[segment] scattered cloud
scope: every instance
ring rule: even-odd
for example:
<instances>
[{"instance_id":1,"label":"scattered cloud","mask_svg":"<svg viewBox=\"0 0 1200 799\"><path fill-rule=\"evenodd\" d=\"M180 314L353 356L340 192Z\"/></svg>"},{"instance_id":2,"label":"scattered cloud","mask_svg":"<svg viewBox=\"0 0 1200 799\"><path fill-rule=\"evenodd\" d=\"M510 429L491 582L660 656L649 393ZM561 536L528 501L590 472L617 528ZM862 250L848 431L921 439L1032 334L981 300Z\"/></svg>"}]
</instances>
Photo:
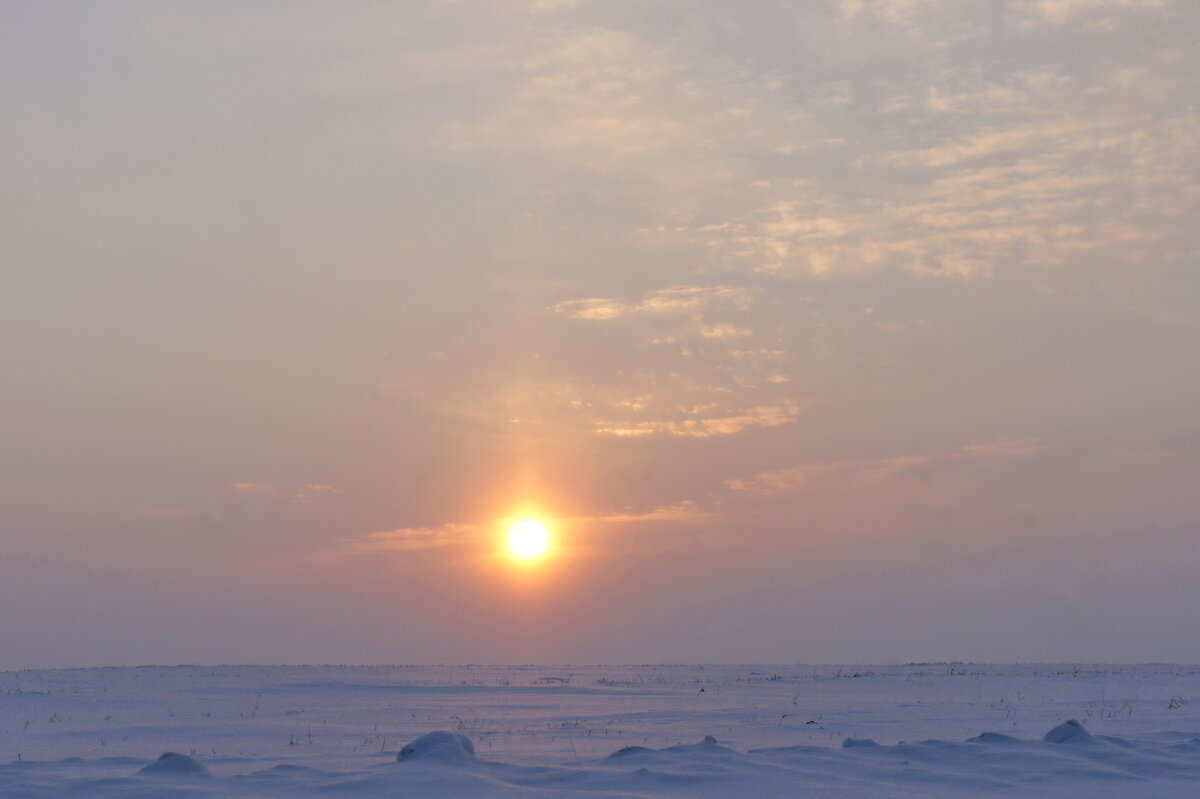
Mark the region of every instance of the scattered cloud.
<instances>
[{"instance_id":1,"label":"scattered cloud","mask_svg":"<svg viewBox=\"0 0 1200 799\"><path fill-rule=\"evenodd\" d=\"M886 269L958 279L988 277L997 271L1080 263L1094 252L1125 250L1135 262L1148 247L1166 245L1181 234L1180 218L1200 207L1200 194L1194 172L1178 166L1200 161L1200 115L1172 98L1196 82L1184 72L1178 53L1163 52L1152 65L1134 69L1110 65L1091 74L1040 69L985 75L975 68L949 68L910 79L930 81L923 90L902 90L908 96L924 91L925 104L905 111L905 128L923 131L921 135L848 134L849 145L830 152L820 167L799 156L788 156L811 170L806 180L760 180L741 210L721 220L683 228L682 239L745 272L784 275L864 274ZM880 111L860 107L859 115L873 116ZM952 124L937 122L946 115L960 119Z\"/></svg>"},{"instance_id":2,"label":"scattered cloud","mask_svg":"<svg viewBox=\"0 0 1200 799\"><path fill-rule=\"evenodd\" d=\"M561 301L547 310L572 320L601 321L605 323L574 331L575 335L595 338L598 348L607 337L633 344L629 359L614 363L614 370L587 383L572 381L565 397L574 418L598 435L632 438L654 436L704 438L736 434L753 427L773 427L793 422L800 408L784 387L788 380L785 371L789 357L776 336L764 337L748 322L757 291L747 287L715 285L711 286L678 286L652 291L635 300L592 298Z\"/></svg>"}]
</instances>

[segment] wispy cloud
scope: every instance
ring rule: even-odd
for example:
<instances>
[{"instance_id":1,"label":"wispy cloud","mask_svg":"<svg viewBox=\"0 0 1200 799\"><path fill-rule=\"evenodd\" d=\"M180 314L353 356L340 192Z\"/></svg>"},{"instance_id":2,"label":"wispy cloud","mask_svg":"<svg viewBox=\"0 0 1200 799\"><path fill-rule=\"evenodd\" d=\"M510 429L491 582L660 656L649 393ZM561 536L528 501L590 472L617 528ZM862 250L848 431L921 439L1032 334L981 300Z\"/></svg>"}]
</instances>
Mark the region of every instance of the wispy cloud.
<instances>
[{"instance_id":1,"label":"wispy cloud","mask_svg":"<svg viewBox=\"0 0 1200 799\"><path fill-rule=\"evenodd\" d=\"M569 517L564 520L576 523L639 523L646 522L689 523L712 518L714 513L702 510L694 501L684 501L676 503L661 505L642 512L632 508L626 508L619 512L599 515Z\"/></svg>"},{"instance_id":2,"label":"wispy cloud","mask_svg":"<svg viewBox=\"0 0 1200 799\"><path fill-rule=\"evenodd\" d=\"M480 532L486 529L485 525L449 523L432 527L401 528L385 531L372 532L362 537L344 542L349 552L358 553L387 552L416 552L465 544L477 537Z\"/></svg>"},{"instance_id":3,"label":"wispy cloud","mask_svg":"<svg viewBox=\"0 0 1200 799\"><path fill-rule=\"evenodd\" d=\"M1077 13L1091 11L1131 10L1148 9L1162 9L1169 0L1014 0L1011 5L1016 10L1038 15L1054 23L1064 23Z\"/></svg>"},{"instance_id":4,"label":"wispy cloud","mask_svg":"<svg viewBox=\"0 0 1200 799\"><path fill-rule=\"evenodd\" d=\"M1008 440L969 445L948 453L902 455L879 459L809 463L783 469L763 472L749 479L728 479L724 484L733 490L748 491L770 496L799 491L821 482L844 482L849 480L874 479L965 464L978 465L990 465L1028 458L1042 451L1044 447L1039 439Z\"/></svg>"},{"instance_id":5,"label":"wispy cloud","mask_svg":"<svg viewBox=\"0 0 1200 799\"><path fill-rule=\"evenodd\" d=\"M470 523L451 523L430 527L401 528L370 533L364 536L344 541L346 551L350 553L368 553L387 552L410 553L469 545L486 545L486 537L500 531L503 522L499 520L488 524ZM545 519L546 523L556 527L572 525L681 524L694 523L713 519L717 514L700 509L694 502L685 501L653 507L644 511L628 508L613 513L581 516L568 516Z\"/></svg>"},{"instance_id":6,"label":"wispy cloud","mask_svg":"<svg viewBox=\"0 0 1200 799\"><path fill-rule=\"evenodd\" d=\"M743 412L733 415L713 414L720 408L704 406L689 408L679 408L680 418L672 419L630 420L623 423L615 422L598 422L596 433L621 437L633 437L663 434L680 437L705 438L739 433L751 427L774 427L792 422L799 412L799 406L794 401L785 399L775 404L748 408Z\"/></svg>"},{"instance_id":7,"label":"wispy cloud","mask_svg":"<svg viewBox=\"0 0 1200 799\"><path fill-rule=\"evenodd\" d=\"M261 497L285 501L296 504L312 504L326 498L345 493L343 490L330 485L320 484L309 484L301 486L283 486L274 484L254 482L239 482L231 485L230 490L239 495Z\"/></svg>"},{"instance_id":8,"label":"wispy cloud","mask_svg":"<svg viewBox=\"0 0 1200 799\"><path fill-rule=\"evenodd\" d=\"M921 15L931 12L942 11L947 4L947 0L838 0L837 6L840 17L843 21L850 21L863 17L882 20L904 29L912 31L916 29Z\"/></svg>"},{"instance_id":9,"label":"wispy cloud","mask_svg":"<svg viewBox=\"0 0 1200 799\"><path fill-rule=\"evenodd\" d=\"M593 298L566 300L551 306L550 311L578 319L608 320L633 315L656 315L693 314L718 308L749 310L753 304L754 291L746 288L721 285L711 286L677 286L650 292L638 301L629 302L606 298Z\"/></svg>"}]
</instances>

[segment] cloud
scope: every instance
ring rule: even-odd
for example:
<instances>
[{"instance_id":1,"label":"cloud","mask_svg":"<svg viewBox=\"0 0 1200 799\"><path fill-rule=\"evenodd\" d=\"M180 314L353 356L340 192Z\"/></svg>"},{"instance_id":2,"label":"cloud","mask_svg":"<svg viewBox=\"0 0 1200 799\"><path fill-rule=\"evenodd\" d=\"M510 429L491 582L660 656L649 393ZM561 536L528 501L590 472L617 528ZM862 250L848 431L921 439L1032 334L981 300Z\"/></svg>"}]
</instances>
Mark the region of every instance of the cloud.
<instances>
[{"instance_id":1,"label":"cloud","mask_svg":"<svg viewBox=\"0 0 1200 799\"><path fill-rule=\"evenodd\" d=\"M144 513L149 516L164 519L182 519L191 517L195 512L189 508L165 506L163 507L154 507L146 508Z\"/></svg>"},{"instance_id":2,"label":"cloud","mask_svg":"<svg viewBox=\"0 0 1200 799\"><path fill-rule=\"evenodd\" d=\"M800 491L820 482L843 482L857 480L872 480L933 469L939 469L958 464L986 466L1028 458L1042 451L1044 447L1039 439L1008 440L969 445L948 453L903 455L880 459L803 464L783 469L763 472L750 479L729 479L724 482L730 489L772 496Z\"/></svg>"},{"instance_id":3,"label":"cloud","mask_svg":"<svg viewBox=\"0 0 1200 799\"><path fill-rule=\"evenodd\" d=\"M416 552L466 544L476 537L486 527L482 525L449 523L434 527L401 528L385 531L372 532L360 538L344 542L351 553L397 552Z\"/></svg>"},{"instance_id":4,"label":"cloud","mask_svg":"<svg viewBox=\"0 0 1200 799\"><path fill-rule=\"evenodd\" d=\"M1015 0L1012 5L1018 10L1039 15L1049 21L1058 24L1065 22L1077 13L1089 11L1119 9L1123 10L1162 9L1166 4L1166 0Z\"/></svg>"},{"instance_id":5,"label":"cloud","mask_svg":"<svg viewBox=\"0 0 1200 799\"><path fill-rule=\"evenodd\" d=\"M942 10L947 0L838 0L837 6L840 18L844 21L850 21L863 17L881 19L903 29L913 30L917 28L920 17L925 14Z\"/></svg>"},{"instance_id":6,"label":"cloud","mask_svg":"<svg viewBox=\"0 0 1200 799\"><path fill-rule=\"evenodd\" d=\"M421 157L481 170L543 204L522 210L539 217L584 199L599 211L589 217L616 241L634 244L649 265L663 252L685 250L707 274L842 275L898 269L921 277L985 278L997 272L1082 262L1099 249L1157 244L1181 233L1182 222L1163 224L1157 213L1175 206L1178 221L1195 215L1194 171L1177 166L1195 162L1195 65L1186 31L1195 28L1187 5L1159 0L1011 0L996 15L963 0L840 0L835 4L794 4L776 20L821 45L809 48L814 69L796 70L793 47L771 47L771 30L746 29L759 15L714 7L706 35L654 24L642 15L564 0L534 0L517 10L567 12L556 15L514 13L502 3L466 3L429 10L437 24L418 16L380 30L438 30L439 38L391 41L357 74L339 75L344 92L390 75L407 109L419 100L427 115L395 121L405 145L418 147ZM1022 26L1025 20L1063 22L1087 11L1125 11L1143 25L1145 49L1090 26L1085 32L1040 25L1035 37ZM560 303L556 312L582 319L609 320L652 310L598 293ZM999 190L980 207L951 192L964 179L991 177ZM871 28L877 20L911 34L889 38L885 49ZM747 52L741 39L754 33L760 45ZM1163 199L1156 210L1139 207L1146 197ZM491 36L478 37L478 25L490 25Z\"/></svg>"},{"instance_id":7,"label":"cloud","mask_svg":"<svg viewBox=\"0 0 1200 799\"><path fill-rule=\"evenodd\" d=\"M681 100L686 105L686 94L676 90L687 79L682 66L669 51L652 47L632 32L598 25L532 26L515 33L510 46L483 53L492 72L512 86L489 115L455 121L446 127L444 145L453 151L530 150L585 171L614 168L615 164L662 152L674 146L696 146L702 141L702 134L688 127L676 112Z\"/></svg>"},{"instance_id":8,"label":"cloud","mask_svg":"<svg viewBox=\"0 0 1200 799\"><path fill-rule=\"evenodd\" d=\"M345 541L346 551L359 554L385 552L410 553L484 543L485 536L503 527L503 519L489 524L449 523L432 527L401 528L393 530L374 532L361 537ZM639 512L630 507L614 513L582 516L568 516L545 519L546 523L554 527L578 525L671 524L685 524L711 520L716 514L701 510L694 502L685 501L656 507Z\"/></svg>"},{"instance_id":9,"label":"cloud","mask_svg":"<svg viewBox=\"0 0 1200 799\"><path fill-rule=\"evenodd\" d=\"M608 340L625 342L626 357L614 363L614 369L585 384L575 380L555 394L565 397L574 417L598 435L628 438L656 436L698 438L733 435L753 427L774 427L794 421L800 405L787 393L785 368L790 357L774 334L766 340L748 323L757 289L723 284L710 286L676 286L649 292L636 300L592 298L560 301L547 309L557 317L603 323L579 328L574 334L595 340L598 350Z\"/></svg>"},{"instance_id":10,"label":"cloud","mask_svg":"<svg viewBox=\"0 0 1200 799\"><path fill-rule=\"evenodd\" d=\"M676 523L688 523L712 518L714 514L700 509L695 502L689 500L676 503L657 506L647 511L638 512L631 508L625 508L622 512L595 516L570 517L568 521L590 523L598 522L619 524L624 523L659 522Z\"/></svg>"},{"instance_id":11,"label":"cloud","mask_svg":"<svg viewBox=\"0 0 1200 799\"><path fill-rule=\"evenodd\" d=\"M717 323L710 326L700 326L700 333L704 338L717 339L723 341L731 341L748 337L753 335L753 331L747 327L729 323Z\"/></svg>"},{"instance_id":12,"label":"cloud","mask_svg":"<svg viewBox=\"0 0 1200 799\"><path fill-rule=\"evenodd\" d=\"M553 14L576 8L586 0L532 0L529 4L530 12L534 14Z\"/></svg>"},{"instance_id":13,"label":"cloud","mask_svg":"<svg viewBox=\"0 0 1200 799\"><path fill-rule=\"evenodd\" d=\"M1183 235L1183 208L1194 214L1199 201L1194 171L1178 167L1200 160L1200 116L1170 98L1195 88L1177 53L1167 51L1137 68L1108 64L1091 73L1029 70L991 74L963 66L925 75L927 103L904 112L907 123L929 131L924 136L854 136L806 181L766 180L748 197L745 209L723 221L687 228L684 239L745 271L785 275L863 274L898 269L924 276L980 279L996 272L1077 264L1094 252L1125 250L1135 263L1148 248L1165 246ZM960 120L949 125L936 122L948 114Z\"/></svg>"},{"instance_id":14,"label":"cloud","mask_svg":"<svg viewBox=\"0 0 1200 799\"><path fill-rule=\"evenodd\" d=\"M340 78L347 87L387 74L429 108L425 118L396 120L403 141L423 157L492 174L540 203L529 216L563 212L585 197L608 241L629 243L651 265L665 252L685 252L707 274L860 275L887 270L959 280L1084 261L1097 250L1144 248L1180 235L1181 223L1163 224L1159 212L1175 206L1182 220L1197 209L1191 172L1176 165L1196 162L1193 63L1184 31L1193 27L1182 4L1156 0L1012 0L994 16L962 0L845 0L780 14L822 47L810 47L817 68L797 71L791 49L771 48L769 31L753 30L764 46L742 53L748 14L713 9L720 32L700 37L650 24L642 15L564 0L535 0L514 12L499 3L446 5L433 12L441 38L383 48L373 69ZM1097 26L1070 33L1081 45L1064 50L1058 26L1039 24L1036 38L1023 26L1029 21L1062 23L1088 11L1143 13L1138 20L1174 18L1176 33L1148 28L1160 57L1112 40ZM656 312L649 303L688 301L667 295L630 301L599 292L554 306L565 317L603 321ZM998 182L991 198L956 196L953 189L971 177ZM875 23L902 31L880 52ZM1145 197L1163 197L1158 209L1138 207ZM1142 71L1132 86L1120 82L1130 69ZM480 23L493 26L482 42L474 32Z\"/></svg>"},{"instance_id":15,"label":"cloud","mask_svg":"<svg viewBox=\"0 0 1200 799\"><path fill-rule=\"evenodd\" d=\"M290 487L264 483L250 482L239 482L231 485L230 490L239 495L262 497L290 502L296 504L312 504L324 498L345 493L342 489L323 484L312 484L296 487Z\"/></svg>"},{"instance_id":16,"label":"cloud","mask_svg":"<svg viewBox=\"0 0 1200 799\"><path fill-rule=\"evenodd\" d=\"M553 312L577 319L608 320L633 315L653 315L692 314L720 307L747 310L752 308L754 293L751 289L722 285L710 286L678 286L649 292L640 301L628 302L605 298L591 298L562 301L550 307Z\"/></svg>"},{"instance_id":17,"label":"cloud","mask_svg":"<svg viewBox=\"0 0 1200 799\"><path fill-rule=\"evenodd\" d=\"M234 493L255 495L274 496L278 496L278 490L274 485L261 483L249 482L238 482L229 486Z\"/></svg>"},{"instance_id":18,"label":"cloud","mask_svg":"<svg viewBox=\"0 0 1200 799\"><path fill-rule=\"evenodd\" d=\"M690 409L680 408L682 418L618 422L598 422L596 433L621 437L636 437L663 434L680 437L703 438L736 434L752 427L774 427L792 422L800 411L795 401L784 399L772 405L751 407L736 415L711 415L717 408L702 407Z\"/></svg>"}]
</instances>

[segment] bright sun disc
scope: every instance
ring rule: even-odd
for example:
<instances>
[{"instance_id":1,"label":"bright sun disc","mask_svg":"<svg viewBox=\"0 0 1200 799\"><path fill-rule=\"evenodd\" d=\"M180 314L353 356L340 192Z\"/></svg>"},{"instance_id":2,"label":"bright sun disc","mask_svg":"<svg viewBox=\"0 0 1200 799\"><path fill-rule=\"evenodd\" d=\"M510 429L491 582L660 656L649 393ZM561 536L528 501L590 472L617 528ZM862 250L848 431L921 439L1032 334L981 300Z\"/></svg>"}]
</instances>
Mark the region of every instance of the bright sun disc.
<instances>
[{"instance_id":1,"label":"bright sun disc","mask_svg":"<svg viewBox=\"0 0 1200 799\"><path fill-rule=\"evenodd\" d=\"M545 525L538 521L529 519L517 521L512 527L508 535L508 543L510 551L515 557L523 559L530 559L538 557L545 553L549 545L549 533Z\"/></svg>"}]
</instances>

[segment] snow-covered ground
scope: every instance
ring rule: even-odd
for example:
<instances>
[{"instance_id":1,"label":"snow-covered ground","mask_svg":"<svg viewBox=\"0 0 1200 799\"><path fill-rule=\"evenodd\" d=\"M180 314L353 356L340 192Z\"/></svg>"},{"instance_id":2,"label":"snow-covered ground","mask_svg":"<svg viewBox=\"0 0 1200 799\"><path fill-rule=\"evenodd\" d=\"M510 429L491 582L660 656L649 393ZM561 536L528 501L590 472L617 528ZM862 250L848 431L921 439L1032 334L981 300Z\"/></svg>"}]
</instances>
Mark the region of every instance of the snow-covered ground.
<instances>
[{"instance_id":1,"label":"snow-covered ground","mask_svg":"<svg viewBox=\"0 0 1200 799\"><path fill-rule=\"evenodd\" d=\"M934 664L898 666L352 667L195 667L0 672L0 793L1 797L378 797L632 796L664 797L921 796L1200 797L1200 667Z\"/></svg>"}]
</instances>

